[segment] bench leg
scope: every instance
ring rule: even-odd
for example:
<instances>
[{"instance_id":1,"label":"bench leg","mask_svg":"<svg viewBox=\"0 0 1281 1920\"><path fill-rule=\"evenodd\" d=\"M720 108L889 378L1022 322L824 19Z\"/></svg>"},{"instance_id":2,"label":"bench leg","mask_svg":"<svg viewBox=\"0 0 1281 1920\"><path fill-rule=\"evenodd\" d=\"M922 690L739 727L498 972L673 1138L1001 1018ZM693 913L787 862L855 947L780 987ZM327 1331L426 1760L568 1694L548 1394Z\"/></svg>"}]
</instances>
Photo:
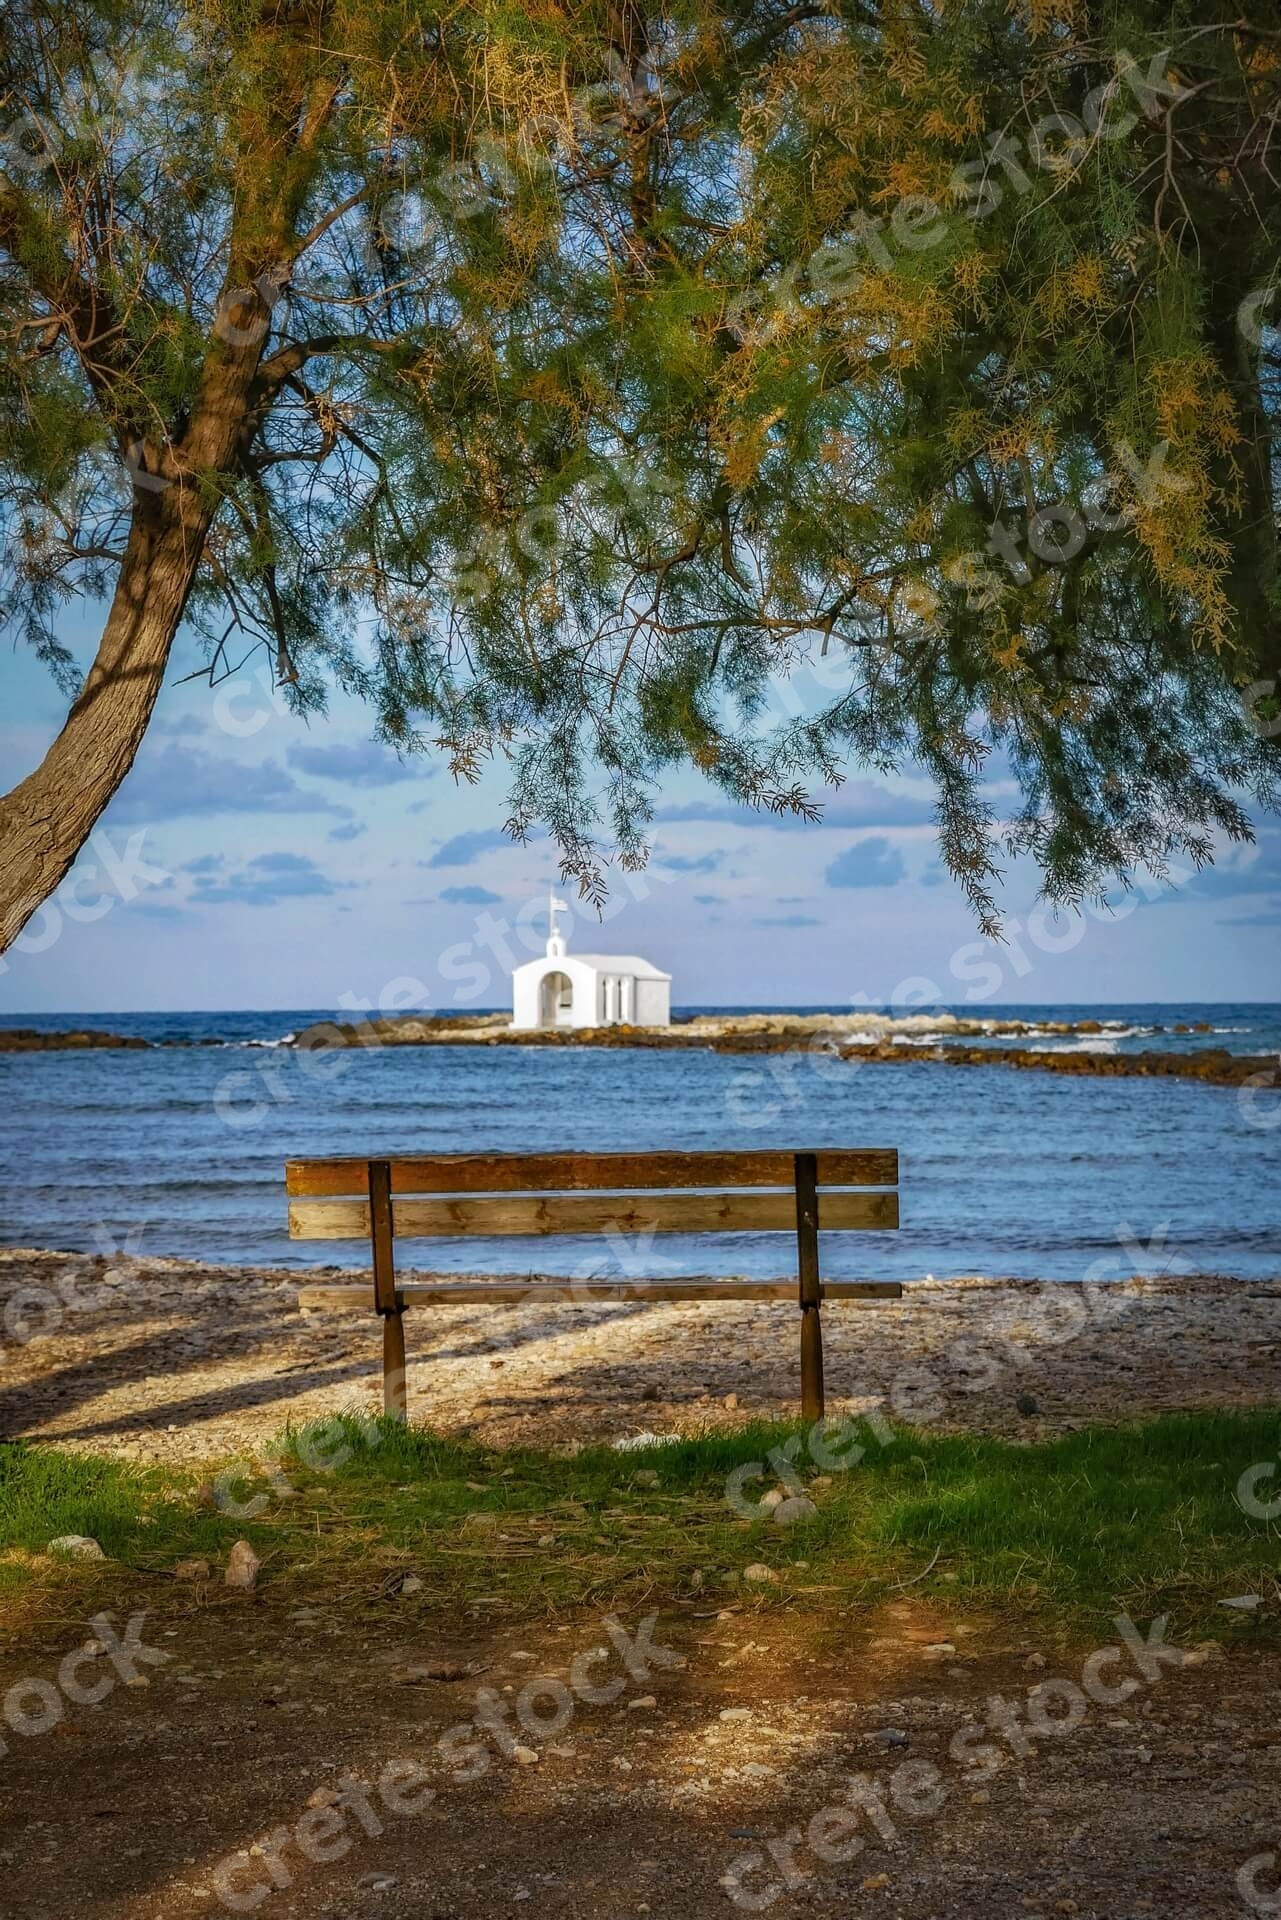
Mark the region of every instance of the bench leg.
<instances>
[{"instance_id":1,"label":"bench leg","mask_svg":"<svg viewBox=\"0 0 1281 1920\"><path fill-rule=\"evenodd\" d=\"M820 1419L824 1412L823 1354L820 1315L821 1286L818 1242L819 1214L817 1183L817 1155L808 1152L795 1154L794 1161L798 1255L799 1302L801 1310L801 1368L803 1417L810 1422Z\"/></svg>"},{"instance_id":2,"label":"bench leg","mask_svg":"<svg viewBox=\"0 0 1281 1920\"><path fill-rule=\"evenodd\" d=\"M801 1363L802 1415L807 1422L823 1418L825 1406L823 1356L820 1310L817 1304L802 1307L801 1322Z\"/></svg>"},{"instance_id":3,"label":"bench leg","mask_svg":"<svg viewBox=\"0 0 1281 1920\"><path fill-rule=\"evenodd\" d=\"M383 1315L383 1384L384 1412L386 1417L404 1424L407 1420L406 1354L402 1311Z\"/></svg>"}]
</instances>

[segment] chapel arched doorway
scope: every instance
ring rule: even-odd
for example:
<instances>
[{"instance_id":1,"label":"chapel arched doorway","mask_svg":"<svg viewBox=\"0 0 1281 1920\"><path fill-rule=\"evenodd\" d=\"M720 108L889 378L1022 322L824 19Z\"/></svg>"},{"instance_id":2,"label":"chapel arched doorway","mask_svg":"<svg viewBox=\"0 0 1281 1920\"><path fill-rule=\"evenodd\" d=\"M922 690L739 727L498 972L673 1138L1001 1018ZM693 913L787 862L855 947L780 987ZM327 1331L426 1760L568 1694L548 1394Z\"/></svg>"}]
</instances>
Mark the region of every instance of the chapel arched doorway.
<instances>
[{"instance_id":1,"label":"chapel arched doorway","mask_svg":"<svg viewBox=\"0 0 1281 1920\"><path fill-rule=\"evenodd\" d=\"M540 1024L545 1027L568 1026L572 1024L573 1012L573 993L572 982L564 972L554 971L544 976L541 986Z\"/></svg>"}]
</instances>

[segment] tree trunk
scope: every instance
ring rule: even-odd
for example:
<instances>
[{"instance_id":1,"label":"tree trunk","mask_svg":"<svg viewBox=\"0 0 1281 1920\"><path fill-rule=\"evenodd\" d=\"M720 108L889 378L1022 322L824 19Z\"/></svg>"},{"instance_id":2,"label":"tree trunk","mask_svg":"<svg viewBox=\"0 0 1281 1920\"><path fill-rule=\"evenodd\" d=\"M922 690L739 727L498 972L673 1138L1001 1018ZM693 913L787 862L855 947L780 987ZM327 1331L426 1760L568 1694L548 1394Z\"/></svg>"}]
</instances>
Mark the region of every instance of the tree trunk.
<instances>
[{"instance_id":1,"label":"tree trunk","mask_svg":"<svg viewBox=\"0 0 1281 1920\"><path fill-rule=\"evenodd\" d=\"M84 688L40 766L0 802L0 952L4 951L72 867L85 841L132 766L162 684L170 652L202 554L212 514L196 489L178 482L155 494L138 492L131 532L101 642Z\"/></svg>"}]
</instances>

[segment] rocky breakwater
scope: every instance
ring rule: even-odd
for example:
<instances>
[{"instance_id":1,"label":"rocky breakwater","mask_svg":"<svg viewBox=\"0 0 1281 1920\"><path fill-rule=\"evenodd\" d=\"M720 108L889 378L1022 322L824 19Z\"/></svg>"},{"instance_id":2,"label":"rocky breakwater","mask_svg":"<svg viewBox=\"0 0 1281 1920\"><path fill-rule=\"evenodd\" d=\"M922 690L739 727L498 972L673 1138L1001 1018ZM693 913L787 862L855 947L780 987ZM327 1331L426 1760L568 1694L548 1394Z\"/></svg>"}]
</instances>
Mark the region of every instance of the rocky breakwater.
<instances>
[{"instance_id":1,"label":"rocky breakwater","mask_svg":"<svg viewBox=\"0 0 1281 1920\"><path fill-rule=\"evenodd\" d=\"M1005 1047L976 1047L952 1044L924 1048L883 1040L870 1045L843 1045L839 1050L842 1058L864 1062L918 1064L924 1060L955 1066L978 1066L1033 1070L1077 1077L1175 1077L1235 1088L1247 1084L1281 1086L1281 1059L1274 1055L1240 1055L1218 1048L1179 1053L1145 1050L1128 1054L1092 1050L1064 1050Z\"/></svg>"},{"instance_id":2,"label":"rocky breakwater","mask_svg":"<svg viewBox=\"0 0 1281 1920\"><path fill-rule=\"evenodd\" d=\"M134 1036L123 1036L96 1030L45 1031L29 1028L0 1029L0 1052L19 1052L97 1049L146 1049L151 1045L147 1040Z\"/></svg>"},{"instance_id":3,"label":"rocky breakwater","mask_svg":"<svg viewBox=\"0 0 1281 1920\"><path fill-rule=\"evenodd\" d=\"M805 1014L743 1012L731 1015L693 1015L677 1019L670 1028L641 1028L619 1025L591 1029L515 1030L504 1014L415 1014L346 1023L321 1023L298 1034L293 1044L301 1048L409 1046L512 1046L703 1049L744 1054L823 1050L858 1063L1004 1067L1078 1076L1180 1077L1217 1085L1281 1085L1281 1062L1274 1056L1238 1055L1219 1048L1124 1053L1116 1050L1105 1025L1095 1019L1067 1022L965 1017L946 1013L886 1014L866 1012ZM1173 1026L1176 1034L1210 1033L1206 1022ZM1019 1044L1032 1039L1078 1041L1072 1048Z\"/></svg>"}]
</instances>

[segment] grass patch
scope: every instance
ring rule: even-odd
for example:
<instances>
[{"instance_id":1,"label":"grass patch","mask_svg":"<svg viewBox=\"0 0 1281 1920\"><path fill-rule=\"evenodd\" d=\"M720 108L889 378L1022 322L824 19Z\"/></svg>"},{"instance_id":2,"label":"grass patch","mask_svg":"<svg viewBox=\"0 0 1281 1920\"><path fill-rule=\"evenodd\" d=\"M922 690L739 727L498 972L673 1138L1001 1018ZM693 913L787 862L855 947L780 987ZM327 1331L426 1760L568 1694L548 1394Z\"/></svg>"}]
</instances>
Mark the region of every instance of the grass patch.
<instances>
[{"instance_id":1,"label":"grass patch","mask_svg":"<svg viewBox=\"0 0 1281 1920\"><path fill-rule=\"evenodd\" d=\"M284 1435L275 1477L261 1471L223 1483L236 1511L200 1503L196 1478L19 1443L0 1447L0 1587L38 1584L82 1595L115 1579L165 1577L179 1558L223 1559L233 1540L247 1537L265 1562L264 1584L367 1606L412 1572L422 1577L425 1607L474 1620L705 1596L708 1606L749 1595L839 1609L884 1598L902 1588L981 1606L1049 1607L1082 1625L1123 1608L1139 1619L1169 1610L1181 1630L1271 1634L1281 1627L1277 1524L1244 1514L1234 1493L1245 1468L1281 1456L1281 1423L1268 1411L1178 1415L1133 1426L1096 1427L1036 1445L900 1431L884 1446L860 1428L863 1458L839 1471L810 1460L800 1427L764 1423L631 1453L594 1447L569 1458L531 1450L503 1451L380 1422L333 1421ZM816 1516L784 1532L768 1515L745 1520L725 1498L729 1475L786 1448L807 1485L826 1471ZM70 1531L95 1536L114 1563L57 1563L43 1553L50 1538ZM1259 1592L1266 1605L1254 1616L1219 1608L1222 1597ZM743 1586L743 1570L756 1561L775 1569L777 1585ZM770 1467L742 1488L754 1500L778 1479Z\"/></svg>"}]
</instances>

